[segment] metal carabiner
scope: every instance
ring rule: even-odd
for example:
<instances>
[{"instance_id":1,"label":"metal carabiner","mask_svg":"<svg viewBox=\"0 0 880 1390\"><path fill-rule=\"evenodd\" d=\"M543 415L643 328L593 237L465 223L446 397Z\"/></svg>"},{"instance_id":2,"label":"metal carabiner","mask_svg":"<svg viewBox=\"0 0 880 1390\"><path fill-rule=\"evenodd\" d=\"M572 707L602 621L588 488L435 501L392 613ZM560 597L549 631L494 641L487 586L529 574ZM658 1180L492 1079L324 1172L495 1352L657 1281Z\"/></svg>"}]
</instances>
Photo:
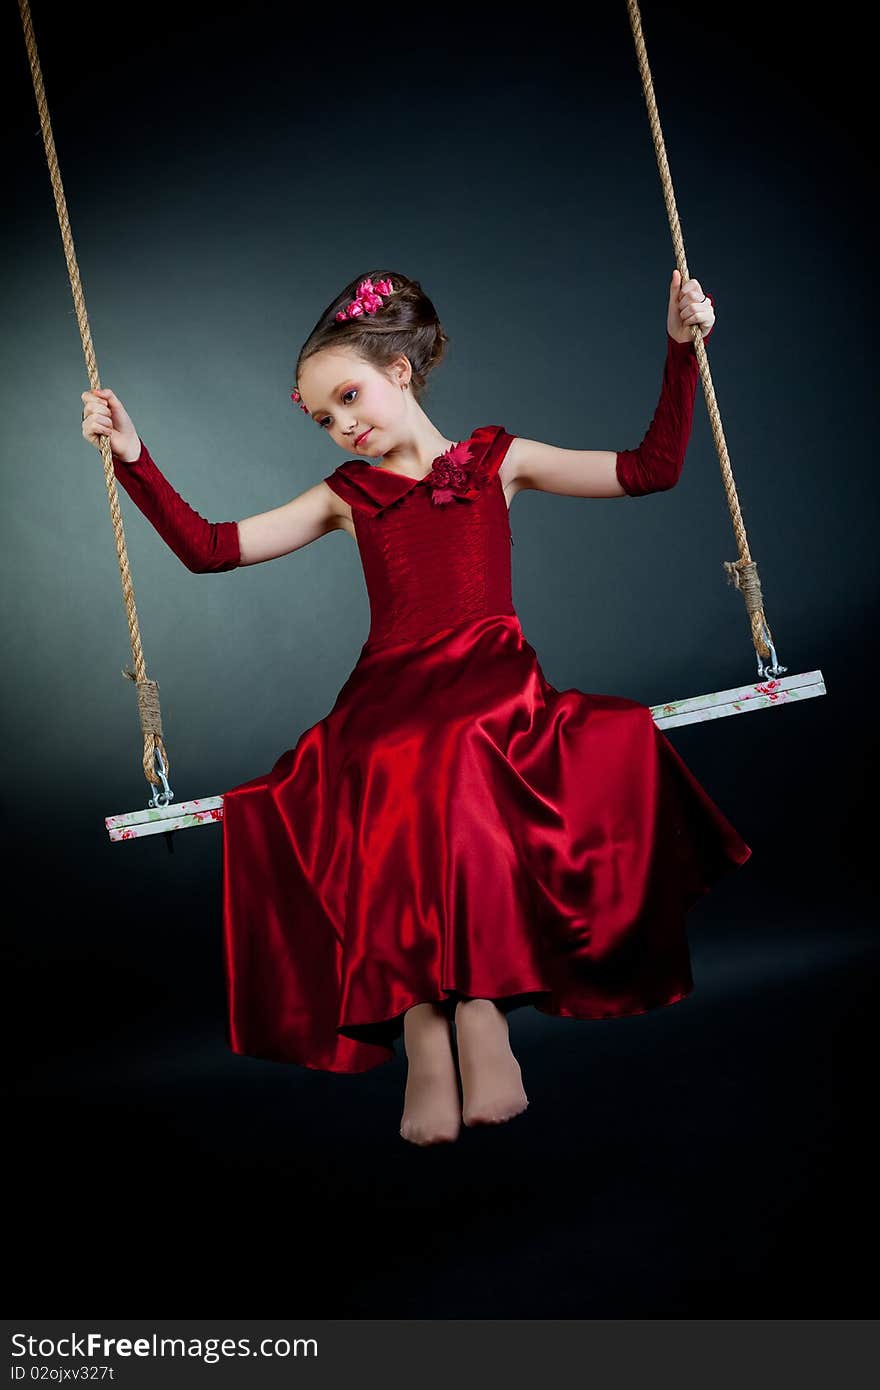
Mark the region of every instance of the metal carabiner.
<instances>
[{"instance_id":1,"label":"metal carabiner","mask_svg":"<svg viewBox=\"0 0 880 1390\"><path fill-rule=\"evenodd\" d=\"M765 622L763 624L763 635L771 653L772 665L767 665L757 653L757 666L759 677L763 679L768 677L775 678L782 675L789 668L779 664L777 654Z\"/></svg>"},{"instance_id":2,"label":"metal carabiner","mask_svg":"<svg viewBox=\"0 0 880 1390\"><path fill-rule=\"evenodd\" d=\"M174 800L174 794L169 784L167 776L167 765L160 749L157 745L154 749L154 760L157 765L156 770L164 788L162 792L157 792L156 783L150 783L151 789L151 796L148 805L154 807L165 805Z\"/></svg>"}]
</instances>

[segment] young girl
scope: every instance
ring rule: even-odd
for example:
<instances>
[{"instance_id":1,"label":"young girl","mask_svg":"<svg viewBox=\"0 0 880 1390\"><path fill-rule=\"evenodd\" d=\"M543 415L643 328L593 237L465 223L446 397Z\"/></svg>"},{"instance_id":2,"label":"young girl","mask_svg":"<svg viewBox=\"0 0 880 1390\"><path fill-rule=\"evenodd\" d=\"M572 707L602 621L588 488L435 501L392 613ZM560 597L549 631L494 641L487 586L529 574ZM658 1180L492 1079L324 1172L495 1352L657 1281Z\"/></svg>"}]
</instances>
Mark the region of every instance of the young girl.
<instances>
[{"instance_id":1,"label":"young girl","mask_svg":"<svg viewBox=\"0 0 880 1390\"><path fill-rule=\"evenodd\" d=\"M655 724L649 708L627 698L555 689L546 679L512 605L509 507L520 489L605 499L669 490L679 477L691 431L698 370L691 326L708 338L715 320L713 299L675 270L669 290L666 355L659 404L640 447L626 451L561 449L484 424L459 440L447 440L420 405L429 374L441 361L447 340L433 305L418 282L393 272L359 276L328 305L299 354L293 400L350 457L322 480L279 508L235 522L208 523L182 499L160 472L112 389L84 392L83 436L95 446L109 433L117 480L190 571L219 572L284 556L337 529L352 537L361 557L372 615L368 637L330 712L280 756L270 772L225 792L223 813L223 916L230 1047L236 1053L351 1074L393 1059L395 1039L403 1035L408 1067L400 1135L418 1146L453 1141L461 1125L501 1124L529 1104L508 1038L508 1011L528 1003L548 1015L594 1020L634 1014L682 1000L693 988L684 914L720 878L752 853ZM461 1088L452 1047L453 1021Z\"/></svg>"}]
</instances>

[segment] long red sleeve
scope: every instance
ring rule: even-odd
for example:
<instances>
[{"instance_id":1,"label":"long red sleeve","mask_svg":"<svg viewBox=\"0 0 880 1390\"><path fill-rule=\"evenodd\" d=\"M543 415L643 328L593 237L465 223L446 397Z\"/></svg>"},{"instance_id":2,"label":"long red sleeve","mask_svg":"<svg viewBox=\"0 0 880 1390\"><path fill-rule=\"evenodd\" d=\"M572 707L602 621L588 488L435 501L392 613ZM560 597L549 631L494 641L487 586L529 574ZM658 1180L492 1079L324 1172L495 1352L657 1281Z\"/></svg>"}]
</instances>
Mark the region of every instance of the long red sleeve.
<instances>
[{"instance_id":1,"label":"long red sleeve","mask_svg":"<svg viewBox=\"0 0 880 1390\"><path fill-rule=\"evenodd\" d=\"M660 399L648 430L637 449L617 451L616 472L621 486L628 495L635 496L671 489L679 479L692 429L694 405L699 368L693 341L678 342L667 332L667 348ZM714 326L702 335L705 343L714 331Z\"/></svg>"},{"instance_id":2,"label":"long red sleeve","mask_svg":"<svg viewBox=\"0 0 880 1390\"><path fill-rule=\"evenodd\" d=\"M186 567L195 573L228 571L241 565L238 523L234 521L210 523L181 498L158 468L141 439L141 452L134 462L126 462L113 455L114 474L122 487Z\"/></svg>"}]
</instances>

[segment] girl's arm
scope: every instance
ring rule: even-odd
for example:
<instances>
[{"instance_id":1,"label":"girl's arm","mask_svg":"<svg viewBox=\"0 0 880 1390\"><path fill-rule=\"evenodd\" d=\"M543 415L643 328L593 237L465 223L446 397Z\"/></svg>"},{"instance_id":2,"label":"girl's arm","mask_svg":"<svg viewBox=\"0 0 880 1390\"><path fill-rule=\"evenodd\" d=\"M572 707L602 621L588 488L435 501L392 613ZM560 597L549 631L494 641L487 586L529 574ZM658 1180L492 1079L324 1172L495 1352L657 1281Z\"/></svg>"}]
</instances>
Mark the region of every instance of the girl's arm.
<instances>
[{"instance_id":1,"label":"girl's arm","mask_svg":"<svg viewBox=\"0 0 880 1390\"><path fill-rule=\"evenodd\" d=\"M703 303L702 292L696 280L688 283L682 303L683 319L671 301L666 336L667 346L660 399L649 427L639 447L633 450L580 451L564 449L516 436L501 467L505 488L512 493L527 488L578 497L606 497L639 496L672 488L679 479L692 429L694 402L700 371L688 325L699 321L705 343L714 328L714 302L710 294ZM687 338L672 337L670 324ZM700 308L692 311L691 304L700 301ZM673 281L675 295L680 287Z\"/></svg>"},{"instance_id":2,"label":"girl's arm","mask_svg":"<svg viewBox=\"0 0 880 1390\"><path fill-rule=\"evenodd\" d=\"M169 483L151 457L124 406L109 387L83 393L83 436L99 450L102 436L109 436L115 477L183 564L194 573L219 572L272 559L297 549L343 524L342 503L323 481L281 507L240 521L210 522L193 509Z\"/></svg>"},{"instance_id":3,"label":"girl's arm","mask_svg":"<svg viewBox=\"0 0 880 1390\"><path fill-rule=\"evenodd\" d=\"M171 485L154 463L145 444L139 439L140 449L136 458L127 461L112 453L114 474L121 486L185 566L193 573L229 571L243 563L236 521L211 523L190 507Z\"/></svg>"},{"instance_id":4,"label":"girl's arm","mask_svg":"<svg viewBox=\"0 0 880 1390\"><path fill-rule=\"evenodd\" d=\"M140 452L135 460L127 462L113 455L114 473L120 484L185 566L194 573L221 572L274 559L301 548L339 526L339 501L323 481L278 508L237 521L209 522L190 506L174 489L153 461L145 444L140 440Z\"/></svg>"}]
</instances>

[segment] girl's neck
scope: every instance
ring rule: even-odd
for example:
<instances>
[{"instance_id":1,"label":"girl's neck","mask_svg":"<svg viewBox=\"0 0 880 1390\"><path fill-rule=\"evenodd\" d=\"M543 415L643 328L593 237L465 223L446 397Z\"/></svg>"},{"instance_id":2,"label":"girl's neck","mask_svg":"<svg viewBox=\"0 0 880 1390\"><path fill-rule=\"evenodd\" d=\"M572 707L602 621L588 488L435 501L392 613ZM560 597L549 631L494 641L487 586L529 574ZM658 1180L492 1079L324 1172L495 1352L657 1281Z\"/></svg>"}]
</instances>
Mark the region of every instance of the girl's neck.
<instances>
[{"instance_id":1,"label":"girl's neck","mask_svg":"<svg viewBox=\"0 0 880 1390\"><path fill-rule=\"evenodd\" d=\"M455 442L447 440L438 433L435 438L419 441L414 451L410 450L399 454L393 451L382 457L382 463L374 466L387 467L388 471L398 472L405 475L425 477L429 474L437 458L454 446Z\"/></svg>"}]
</instances>

